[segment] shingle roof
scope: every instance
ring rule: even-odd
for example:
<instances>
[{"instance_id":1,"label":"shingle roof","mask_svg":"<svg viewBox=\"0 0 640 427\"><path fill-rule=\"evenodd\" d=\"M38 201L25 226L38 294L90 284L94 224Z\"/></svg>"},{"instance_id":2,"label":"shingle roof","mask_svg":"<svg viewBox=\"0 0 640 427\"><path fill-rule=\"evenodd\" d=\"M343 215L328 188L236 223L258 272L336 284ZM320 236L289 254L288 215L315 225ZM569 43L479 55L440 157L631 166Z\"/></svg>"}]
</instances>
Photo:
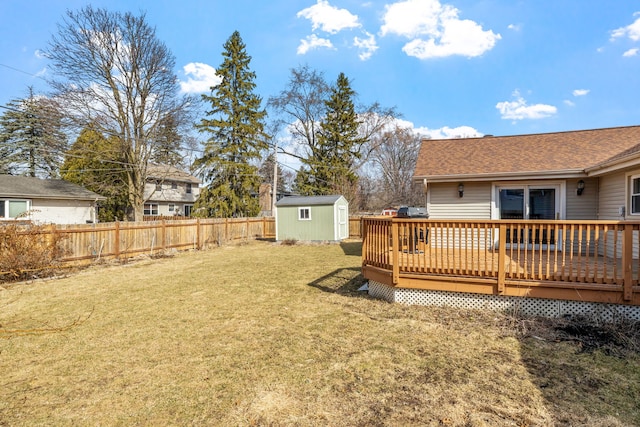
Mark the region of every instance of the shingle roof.
<instances>
[{"instance_id":1,"label":"shingle roof","mask_svg":"<svg viewBox=\"0 0 640 427\"><path fill-rule=\"evenodd\" d=\"M156 179L172 181L187 182L199 184L200 180L186 172L183 171L173 166L161 164L149 164L147 167L147 177L151 179Z\"/></svg>"},{"instance_id":2,"label":"shingle roof","mask_svg":"<svg viewBox=\"0 0 640 427\"><path fill-rule=\"evenodd\" d=\"M423 140L418 156L414 173L414 179L446 179L447 177L474 178L485 176L509 176L546 174L567 175L582 173L603 163L621 160L640 153L640 126L612 128L525 135L439 140Z\"/></svg>"},{"instance_id":3,"label":"shingle roof","mask_svg":"<svg viewBox=\"0 0 640 427\"><path fill-rule=\"evenodd\" d=\"M66 181L57 179L41 179L33 177L4 175L0 175L0 197L21 198L34 198L84 200L104 200L105 197L84 188L76 184Z\"/></svg>"},{"instance_id":4,"label":"shingle roof","mask_svg":"<svg viewBox=\"0 0 640 427\"><path fill-rule=\"evenodd\" d=\"M328 205L333 205L336 201L342 197L341 195L325 195L323 196L291 196L285 197L281 199L276 202L276 206L295 206Z\"/></svg>"}]
</instances>

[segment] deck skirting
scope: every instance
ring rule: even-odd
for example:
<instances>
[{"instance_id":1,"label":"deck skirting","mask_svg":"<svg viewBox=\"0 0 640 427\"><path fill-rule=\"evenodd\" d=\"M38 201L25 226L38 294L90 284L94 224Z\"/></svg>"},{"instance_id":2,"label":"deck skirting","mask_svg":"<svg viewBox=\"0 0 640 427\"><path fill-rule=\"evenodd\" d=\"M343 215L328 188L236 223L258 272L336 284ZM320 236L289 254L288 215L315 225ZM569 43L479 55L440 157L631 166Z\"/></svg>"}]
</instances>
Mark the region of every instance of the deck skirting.
<instances>
[{"instance_id":1,"label":"deck skirting","mask_svg":"<svg viewBox=\"0 0 640 427\"><path fill-rule=\"evenodd\" d=\"M562 300L469 293L400 288L369 280L368 285L368 291L370 296L392 302L410 305L435 306L457 308L491 310L528 316L559 317L570 315L578 315L590 317L605 321L613 321L623 319L640 320L640 306L579 301Z\"/></svg>"}]
</instances>

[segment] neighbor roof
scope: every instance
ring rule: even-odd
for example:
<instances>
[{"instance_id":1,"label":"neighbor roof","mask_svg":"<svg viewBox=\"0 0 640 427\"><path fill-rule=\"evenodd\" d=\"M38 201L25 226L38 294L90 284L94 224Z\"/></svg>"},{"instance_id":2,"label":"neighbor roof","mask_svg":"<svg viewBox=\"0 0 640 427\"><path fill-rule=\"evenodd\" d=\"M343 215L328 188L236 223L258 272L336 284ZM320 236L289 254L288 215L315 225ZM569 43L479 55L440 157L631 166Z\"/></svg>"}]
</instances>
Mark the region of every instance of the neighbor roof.
<instances>
[{"instance_id":1,"label":"neighbor roof","mask_svg":"<svg viewBox=\"0 0 640 427\"><path fill-rule=\"evenodd\" d=\"M88 200L105 200L106 198L98 194L88 190L76 184L66 181L58 179L41 179L32 177L5 175L0 175L0 197L11 198L45 199Z\"/></svg>"},{"instance_id":2,"label":"neighbor roof","mask_svg":"<svg viewBox=\"0 0 640 427\"><path fill-rule=\"evenodd\" d=\"M620 164L626 160L640 156L640 126L523 135L459 139L433 140L426 139L422 141L414 172L414 179L422 179L446 181L451 180L507 177L511 179L520 176L541 175L558 177L587 176L589 172L597 170L600 165L609 165Z\"/></svg>"},{"instance_id":3,"label":"neighbor roof","mask_svg":"<svg viewBox=\"0 0 640 427\"><path fill-rule=\"evenodd\" d=\"M187 182L199 184L200 180L186 172L183 171L173 166L162 164L149 164L147 167L147 177L151 179L157 179L171 181Z\"/></svg>"},{"instance_id":4,"label":"neighbor roof","mask_svg":"<svg viewBox=\"0 0 640 427\"><path fill-rule=\"evenodd\" d=\"M343 196L339 195L325 195L321 196L291 196L285 197L281 199L276 202L276 206L299 206L322 205L331 205L338 201Z\"/></svg>"}]
</instances>

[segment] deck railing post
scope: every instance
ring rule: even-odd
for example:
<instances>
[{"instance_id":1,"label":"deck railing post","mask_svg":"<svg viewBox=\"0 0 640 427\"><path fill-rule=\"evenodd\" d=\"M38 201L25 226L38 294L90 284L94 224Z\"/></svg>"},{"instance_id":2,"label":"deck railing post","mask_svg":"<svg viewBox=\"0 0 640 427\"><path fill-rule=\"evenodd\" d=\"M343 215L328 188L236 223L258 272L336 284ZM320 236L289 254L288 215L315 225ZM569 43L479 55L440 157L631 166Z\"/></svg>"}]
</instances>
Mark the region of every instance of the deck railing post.
<instances>
[{"instance_id":1,"label":"deck railing post","mask_svg":"<svg viewBox=\"0 0 640 427\"><path fill-rule=\"evenodd\" d=\"M622 256L623 280L623 297L624 301L628 301L632 300L633 287L632 273L633 251L633 224L625 224L624 226L622 248L623 251Z\"/></svg>"},{"instance_id":2,"label":"deck railing post","mask_svg":"<svg viewBox=\"0 0 640 427\"><path fill-rule=\"evenodd\" d=\"M399 272L400 268L399 263L399 250L400 252L399 243L399 227L398 223L394 220L392 220L391 225L392 254L392 282L395 287L399 282Z\"/></svg>"},{"instance_id":3,"label":"deck railing post","mask_svg":"<svg viewBox=\"0 0 640 427\"><path fill-rule=\"evenodd\" d=\"M500 223L499 226L498 258L498 271L497 286L497 290L499 294L503 294L505 290L505 281L506 267L505 263L506 257L506 228L507 228L505 223Z\"/></svg>"}]
</instances>

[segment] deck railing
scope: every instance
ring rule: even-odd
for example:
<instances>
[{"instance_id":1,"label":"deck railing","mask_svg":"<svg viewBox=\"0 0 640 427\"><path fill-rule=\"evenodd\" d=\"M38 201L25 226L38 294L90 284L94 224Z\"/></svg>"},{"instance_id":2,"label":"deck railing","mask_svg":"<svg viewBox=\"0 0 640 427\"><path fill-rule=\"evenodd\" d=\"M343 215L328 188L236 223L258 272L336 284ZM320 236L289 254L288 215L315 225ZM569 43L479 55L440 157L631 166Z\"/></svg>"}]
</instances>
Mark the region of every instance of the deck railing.
<instances>
[{"instance_id":1,"label":"deck railing","mask_svg":"<svg viewBox=\"0 0 640 427\"><path fill-rule=\"evenodd\" d=\"M554 298L571 295L568 299L583 299L613 302L640 303L640 264L639 247L640 223L611 221L545 221L503 220L495 221L402 219L377 217L362 219L363 241L363 265L365 276L388 282L391 286L512 295L534 295Z\"/></svg>"}]
</instances>

